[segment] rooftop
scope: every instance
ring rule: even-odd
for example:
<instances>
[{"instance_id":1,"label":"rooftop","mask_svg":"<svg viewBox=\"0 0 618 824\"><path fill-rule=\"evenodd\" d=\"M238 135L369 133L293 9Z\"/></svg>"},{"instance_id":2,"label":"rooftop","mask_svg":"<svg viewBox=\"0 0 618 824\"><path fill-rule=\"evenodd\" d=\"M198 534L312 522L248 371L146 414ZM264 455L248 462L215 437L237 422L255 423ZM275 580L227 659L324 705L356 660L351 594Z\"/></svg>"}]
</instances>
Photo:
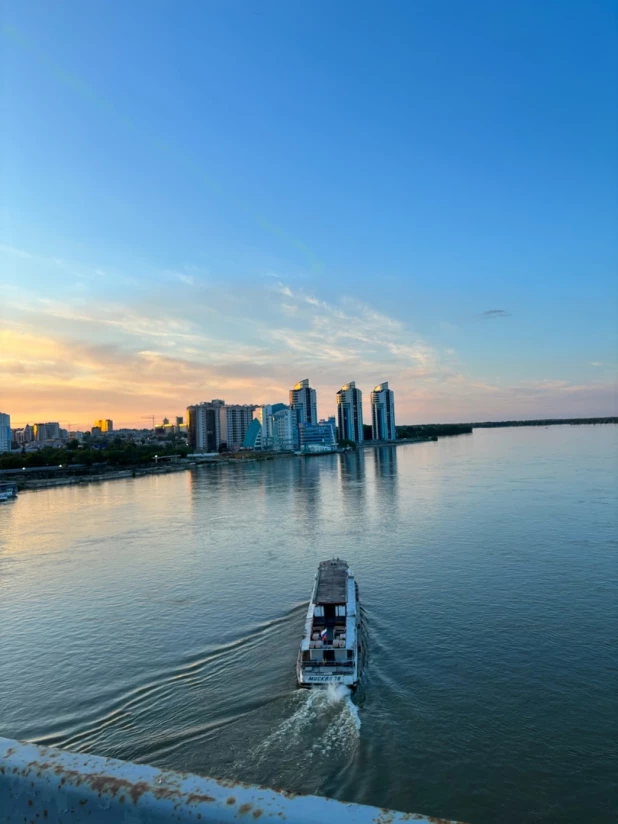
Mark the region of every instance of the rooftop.
<instances>
[{"instance_id":1,"label":"rooftop","mask_svg":"<svg viewBox=\"0 0 618 824\"><path fill-rule=\"evenodd\" d=\"M318 571L318 581L315 602L318 604L344 604L347 600L347 586L348 566L346 561L339 559L335 559L327 561L321 562Z\"/></svg>"}]
</instances>

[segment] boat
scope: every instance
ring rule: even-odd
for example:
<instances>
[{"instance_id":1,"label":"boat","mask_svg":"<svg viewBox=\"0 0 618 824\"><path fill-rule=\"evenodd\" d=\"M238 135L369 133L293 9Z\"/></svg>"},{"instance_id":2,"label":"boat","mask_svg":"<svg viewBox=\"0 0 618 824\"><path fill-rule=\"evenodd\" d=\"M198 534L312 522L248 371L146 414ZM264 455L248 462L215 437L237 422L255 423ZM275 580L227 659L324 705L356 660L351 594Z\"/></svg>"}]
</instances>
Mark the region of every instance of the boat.
<instances>
[{"instance_id":1,"label":"boat","mask_svg":"<svg viewBox=\"0 0 618 824\"><path fill-rule=\"evenodd\" d=\"M360 676L360 612L358 602L358 588L353 574L345 560L337 558L320 562L316 575L306 618L304 633L297 660L297 680L300 687L310 688L315 686L342 685L355 689Z\"/></svg>"},{"instance_id":2,"label":"boat","mask_svg":"<svg viewBox=\"0 0 618 824\"><path fill-rule=\"evenodd\" d=\"M10 500L17 497L17 485L14 483L5 483L0 485L0 502Z\"/></svg>"}]
</instances>

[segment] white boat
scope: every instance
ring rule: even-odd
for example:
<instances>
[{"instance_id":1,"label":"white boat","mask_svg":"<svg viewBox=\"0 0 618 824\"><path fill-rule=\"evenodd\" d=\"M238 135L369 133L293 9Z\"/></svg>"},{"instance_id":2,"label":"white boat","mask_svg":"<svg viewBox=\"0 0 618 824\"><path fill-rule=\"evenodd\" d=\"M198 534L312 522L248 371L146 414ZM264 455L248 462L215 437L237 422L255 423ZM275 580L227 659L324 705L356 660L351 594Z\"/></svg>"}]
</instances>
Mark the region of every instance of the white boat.
<instances>
[{"instance_id":1,"label":"white boat","mask_svg":"<svg viewBox=\"0 0 618 824\"><path fill-rule=\"evenodd\" d=\"M0 485L0 502L6 501L17 497L17 488L16 484L12 483L5 483Z\"/></svg>"},{"instance_id":2,"label":"white boat","mask_svg":"<svg viewBox=\"0 0 618 824\"><path fill-rule=\"evenodd\" d=\"M320 562L316 575L307 614L304 633L297 661L297 679L300 687L322 686L330 684L340 684L353 688L357 686L360 675L360 612L358 602L358 589L354 576L346 561L339 559Z\"/></svg>"}]
</instances>

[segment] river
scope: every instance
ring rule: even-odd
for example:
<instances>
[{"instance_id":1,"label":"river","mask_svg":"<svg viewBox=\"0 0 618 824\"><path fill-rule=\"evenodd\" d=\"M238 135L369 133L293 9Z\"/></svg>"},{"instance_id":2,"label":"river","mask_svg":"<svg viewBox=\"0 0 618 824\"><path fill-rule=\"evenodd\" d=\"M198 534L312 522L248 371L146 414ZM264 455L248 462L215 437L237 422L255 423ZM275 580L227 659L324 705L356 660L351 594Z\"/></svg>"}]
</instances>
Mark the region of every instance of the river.
<instances>
[{"instance_id":1,"label":"river","mask_svg":"<svg viewBox=\"0 0 618 824\"><path fill-rule=\"evenodd\" d=\"M483 430L430 443L362 450L351 454L199 468L190 472L28 492L0 506L0 735L206 774L472 822L611 822L616 815L618 566L618 426L607 425ZM294 666L308 598L318 561L336 555L346 558L356 574L365 616L369 661L355 696L296 690Z\"/></svg>"}]
</instances>

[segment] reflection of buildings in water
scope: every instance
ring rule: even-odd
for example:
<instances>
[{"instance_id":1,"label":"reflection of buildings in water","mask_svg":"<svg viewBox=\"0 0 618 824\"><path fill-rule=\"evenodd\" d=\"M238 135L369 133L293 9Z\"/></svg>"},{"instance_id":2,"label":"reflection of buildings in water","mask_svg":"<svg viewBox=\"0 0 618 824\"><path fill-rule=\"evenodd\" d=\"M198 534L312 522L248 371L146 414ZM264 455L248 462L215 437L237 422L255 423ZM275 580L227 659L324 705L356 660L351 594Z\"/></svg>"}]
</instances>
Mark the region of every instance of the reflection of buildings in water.
<instances>
[{"instance_id":1,"label":"reflection of buildings in water","mask_svg":"<svg viewBox=\"0 0 618 824\"><path fill-rule=\"evenodd\" d=\"M284 458L264 461L258 461L252 464L255 470L253 480L254 488L258 493L267 498L273 496L277 499L291 497L291 491L294 481L292 462Z\"/></svg>"},{"instance_id":2,"label":"reflection of buildings in water","mask_svg":"<svg viewBox=\"0 0 618 824\"><path fill-rule=\"evenodd\" d=\"M365 449L359 449L340 455L340 476L342 499L345 514L354 517L364 516L366 505L365 468Z\"/></svg>"},{"instance_id":3,"label":"reflection of buildings in water","mask_svg":"<svg viewBox=\"0 0 618 824\"><path fill-rule=\"evenodd\" d=\"M190 495L193 506L204 508L212 507L215 502L228 511L243 513L253 511L257 514L266 510L279 511L284 518L294 507L296 517L314 516L319 502L319 468L310 464L319 463L319 459L314 460L289 457L279 459L222 463L211 463L200 466L190 472Z\"/></svg>"},{"instance_id":4,"label":"reflection of buildings in water","mask_svg":"<svg viewBox=\"0 0 618 824\"><path fill-rule=\"evenodd\" d=\"M289 517L294 502L294 478L290 460L269 460L205 465L192 470L191 506L204 529L200 539L206 545L220 540L218 530L222 529L226 534L235 532L245 544L249 539L261 544L269 537L274 538L272 531L277 529L281 520Z\"/></svg>"},{"instance_id":5,"label":"reflection of buildings in water","mask_svg":"<svg viewBox=\"0 0 618 824\"><path fill-rule=\"evenodd\" d=\"M324 460L328 461L333 459L325 456L317 456L315 457L299 457L288 461L294 465L294 501L295 515L298 520L306 522L309 526L319 518L320 514L321 492L320 488L321 480L320 475Z\"/></svg>"},{"instance_id":6,"label":"reflection of buildings in water","mask_svg":"<svg viewBox=\"0 0 618 824\"><path fill-rule=\"evenodd\" d=\"M218 487L224 483L223 475L221 471L223 467L220 464L210 463L196 466L189 471L190 480L189 487L192 498L194 499L206 494L207 490Z\"/></svg>"},{"instance_id":7,"label":"reflection of buildings in water","mask_svg":"<svg viewBox=\"0 0 618 824\"><path fill-rule=\"evenodd\" d=\"M267 461L240 460L236 461L223 462L213 461L199 465L190 472L192 493L198 493L202 490L221 490L227 492L236 491L243 492L250 491L255 494L271 486L277 486L277 482L285 472L287 461ZM286 473L289 479L290 473Z\"/></svg>"},{"instance_id":8,"label":"reflection of buildings in water","mask_svg":"<svg viewBox=\"0 0 618 824\"><path fill-rule=\"evenodd\" d=\"M375 486L376 492L376 499L380 508L383 509L396 505L398 494L398 487L397 446L382 446L374 449Z\"/></svg>"},{"instance_id":9,"label":"reflection of buildings in water","mask_svg":"<svg viewBox=\"0 0 618 824\"><path fill-rule=\"evenodd\" d=\"M389 478L395 481L397 473L397 447L393 446L382 446L374 449L376 477L383 478Z\"/></svg>"}]
</instances>

